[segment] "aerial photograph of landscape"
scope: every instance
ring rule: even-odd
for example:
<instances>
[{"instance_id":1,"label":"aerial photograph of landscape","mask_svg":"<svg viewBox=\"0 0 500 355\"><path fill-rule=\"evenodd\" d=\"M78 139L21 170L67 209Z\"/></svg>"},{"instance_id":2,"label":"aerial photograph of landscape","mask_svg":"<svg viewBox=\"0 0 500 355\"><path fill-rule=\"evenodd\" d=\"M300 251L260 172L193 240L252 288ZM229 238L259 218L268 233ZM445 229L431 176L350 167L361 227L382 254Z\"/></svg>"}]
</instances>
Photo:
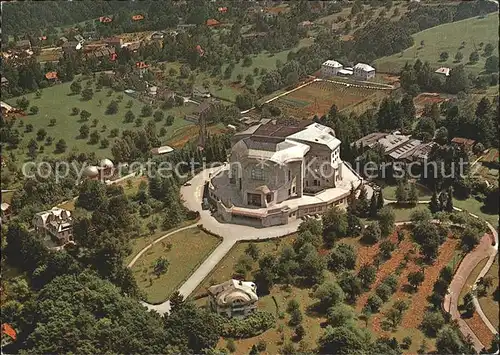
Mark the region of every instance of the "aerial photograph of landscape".
<instances>
[{"instance_id":1,"label":"aerial photograph of landscape","mask_svg":"<svg viewBox=\"0 0 500 355\"><path fill-rule=\"evenodd\" d=\"M353 1L159 0L101 0L37 1L1 1L1 66L0 175L1 187L0 308L1 354L273 355L316 354L374 355L447 354L499 354L500 295L498 258L500 141L499 82L499 0L357 0Z\"/></svg>"}]
</instances>

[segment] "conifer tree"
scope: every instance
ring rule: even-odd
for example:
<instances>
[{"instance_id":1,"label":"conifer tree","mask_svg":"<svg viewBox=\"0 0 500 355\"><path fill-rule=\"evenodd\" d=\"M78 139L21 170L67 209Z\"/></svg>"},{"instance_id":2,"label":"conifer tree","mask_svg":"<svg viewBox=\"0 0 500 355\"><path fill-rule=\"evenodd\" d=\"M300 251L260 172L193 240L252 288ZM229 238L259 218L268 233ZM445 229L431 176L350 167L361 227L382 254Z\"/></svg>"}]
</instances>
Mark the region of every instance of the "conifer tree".
<instances>
[{"instance_id":1,"label":"conifer tree","mask_svg":"<svg viewBox=\"0 0 500 355\"><path fill-rule=\"evenodd\" d=\"M440 206L436 191L435 190L430 201L429 206L431 213L436 213L440 211Z\"/></svg>"}]
</instances>

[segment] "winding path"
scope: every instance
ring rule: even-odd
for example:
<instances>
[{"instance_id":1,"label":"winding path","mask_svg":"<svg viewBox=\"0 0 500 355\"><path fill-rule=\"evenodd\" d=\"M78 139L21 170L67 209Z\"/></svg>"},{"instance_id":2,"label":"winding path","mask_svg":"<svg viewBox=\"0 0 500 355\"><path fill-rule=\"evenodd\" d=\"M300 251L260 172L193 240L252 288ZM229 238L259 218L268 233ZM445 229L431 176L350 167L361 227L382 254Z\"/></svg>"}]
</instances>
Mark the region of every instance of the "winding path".
<instances>
[{"instance_id":1,"label":"winding path","mask_svg":"<svg viewBox=\"0 0 500 355\"><path fill-rule=\"evenodd\" d=\"M258 228L247 226L221 223L211 216L210 211L202 210L201 205L205 181L218 172L222 167L206 169L192 178L190 186L182 186L181 195L187 208L200 213L200 220L198 224L202 224L205 229L223 238L221 243L180 287L179 291L184 297L188 297L216 266L238 241L269 239L284 236L297 231L301 220L297 220L289 224L264 228ZM478 352L484 347L475 334L461 317L458 311L458 298L467 278L480 261L487 257L488 261L476 280L485 275L493 263L498 250L498 232L490 223L486 222L495 240L495 245L492 245L490 235L484 235L479 245L470 253L465 256L452 280L443 305L445 311L451 314L452 319L456 319L462 332L465 336L470 335ZM170 232L154 241L139 252L129 264L129 268L153 245L175 233L184 230L197 227L197 225L190 225ZM170 303L168 300L160 304L156 305L141 302L150 310L155 310L161 314L170 313ZM495 329L482 310L476 298L473 299L478 313L493 334L497 333ZM399 222L395 225L404 225L412 222ZM385 199L385 203L397 202ZM429 201L418 201L422 204L429 203ZM472 217L479 218L475 214L469 213ZM454 207L458 212L463 210Z\"/></svg>"}]
</instances>

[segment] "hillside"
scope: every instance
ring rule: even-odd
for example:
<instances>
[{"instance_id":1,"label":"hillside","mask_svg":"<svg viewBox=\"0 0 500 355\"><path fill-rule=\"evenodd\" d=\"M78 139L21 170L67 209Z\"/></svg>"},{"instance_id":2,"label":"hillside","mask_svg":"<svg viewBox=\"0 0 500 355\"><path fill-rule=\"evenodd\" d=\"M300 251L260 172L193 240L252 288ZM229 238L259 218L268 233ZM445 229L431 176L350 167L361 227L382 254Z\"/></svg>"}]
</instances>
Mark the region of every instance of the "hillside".
<instances>
[{"instance_id":1,"label":"hillside","mask_svg":"<svg viewBox=\"0 0 500 355\"><path fill-rule=\"evenodd\" d=\"M495 48L494 53L498 56L498 30L499 22L498 17L495 13L491 13L484 18L477 17L438 26L413 34L415 45L407 49L403 53L399 53L389 56L380 58L375 61L376 68L382 72L398 72L406 62L413 62L418 58L423 61L429 61L432 67L437 67L446 66L451 67L457 64L454 61L455 54L459 51L463 54L463 59L461 63L465 64L465 68L472 73L477 74L483 70L485 59L483 52L479 47L481 42L485 45L490 42ZM479 61L475 64L468 64L469 55L473 52L475 47L481 55ZM441 52L449 52L449 57L447 61L441 63L439 57ZM465 43L465 47L459 50L463 41ZM422 47L421 41L425 41Z\"/></svg>"}]
</instances>

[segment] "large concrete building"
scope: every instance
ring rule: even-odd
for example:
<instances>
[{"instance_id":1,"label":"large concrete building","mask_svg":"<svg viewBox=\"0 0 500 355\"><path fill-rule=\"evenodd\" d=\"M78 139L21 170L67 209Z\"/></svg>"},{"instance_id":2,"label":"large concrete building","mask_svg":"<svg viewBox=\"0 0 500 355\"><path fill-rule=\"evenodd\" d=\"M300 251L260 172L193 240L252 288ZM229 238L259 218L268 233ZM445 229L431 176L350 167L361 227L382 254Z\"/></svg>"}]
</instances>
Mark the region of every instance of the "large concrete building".
<instances>
[{"instance_id":1,"label":"large concrete building","mask_svg":"<svg viewBox=\"0 0 500 355\"><path fill-rule=\"evenodd\" d=\"M221 284L210 286L208 289L209 301L209 306L211 310L225 316L232 318L232 317L243 318L256 311L258 298L256 284L251 282L232 279Z\"/></svg>"},{"instance_id":2,"label":"large concrete building","mask_svg":"<svg viewBox=\"0 0 500 355\"><path fill-rule=\"evenodd\" d=\"M292 220L307 215L321 213L333 205L344 205L352 187L357 188L361 183L360 177L340 159L340 141L336 138L332 129L317 123L310 124L282 125L271 122L266 124L259 124L235 135L231 152L230 163L223 168L208 182L208 193L212 201L217 207L217 216L225 222L248 224L262 227L289 223Z\"/></svg>"}]
</instances>

